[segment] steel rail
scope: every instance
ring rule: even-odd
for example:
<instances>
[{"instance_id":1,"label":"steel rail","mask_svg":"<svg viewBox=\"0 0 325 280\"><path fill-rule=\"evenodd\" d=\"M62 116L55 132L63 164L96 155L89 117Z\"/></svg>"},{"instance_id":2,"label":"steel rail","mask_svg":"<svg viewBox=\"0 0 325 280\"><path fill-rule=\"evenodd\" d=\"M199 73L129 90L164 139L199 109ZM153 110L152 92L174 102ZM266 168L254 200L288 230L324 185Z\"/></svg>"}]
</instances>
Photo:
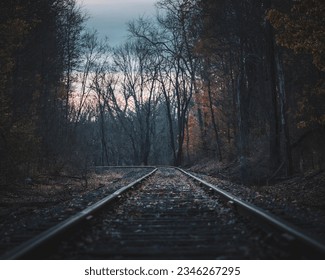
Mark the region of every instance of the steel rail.
<instances>
[{"instance_id":1,"label":"steel rail","mask_svg":"<svg viewBox=\"0 0 325 280\"><path fill-rule=\"evenodd\" d=\"M269 225L287 233L297 240L311 248L320 255L325 256L325 246L322 242L315 239L294 226L286 221L277 217L272 214L267 212L256 206L242 200L233 195L228 192L221 189L216 186L205 181L184 170L180 168L175 168L184 174L190 177L201 184L218 192L222 197L228 201L233 203L238 210L253 216L261 221L263 221Z\"/></svg>"},{"instance_id":2,"label":"steel rail","mask_svg":"<svg viewBox=\"0 0 325 280\"><path fill-rule=\"evenodd\" d=\"M95 170L100 169L98 170L103 169L132 169L130 168L137 169L135 168L142 169L155 169L158 167L154 166L93 166L91 167L90 168L90 169Z\"/></svg>"},{"instance_id":3,"label":"steel rail","mask_svg":"<svg viewBox=\"0 0 325 280\"><path fill-rule=\"evenodd\" d=\"M131 183L123 187L111 194L69 218L63 221L47 230L43 232L31 239L23 243L7 253L4 254L0 259L8 260L21 259L26 255L32 252L54 238L70 229L96 212L105 206L110 202L118 197L123 193L129 189L135 186L146 179L157 171L157 167L154 170Z\"/></svg>"}]
</instances>

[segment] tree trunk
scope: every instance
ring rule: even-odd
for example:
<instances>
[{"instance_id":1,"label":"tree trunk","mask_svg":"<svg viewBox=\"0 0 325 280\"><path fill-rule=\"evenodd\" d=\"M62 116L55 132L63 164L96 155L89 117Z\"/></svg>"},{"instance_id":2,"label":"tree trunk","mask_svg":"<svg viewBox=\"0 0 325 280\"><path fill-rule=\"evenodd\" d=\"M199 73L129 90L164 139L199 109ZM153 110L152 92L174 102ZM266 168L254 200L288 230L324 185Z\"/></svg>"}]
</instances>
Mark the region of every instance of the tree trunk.
<instances>
[{"instance_id":1,"label":"tree trunk","mask_svg":"<svg viewBox=\"0 0 325 280\"><path fill-rule=\"evenodd\" d=\"M220 144L220 139L218 129L213 108L213 104L211 90L211 83L209 78L208 81L208 89L209 103L209 107L211 115L212 122L214 130L215 137L216 143L217 157L220 163L223 159L222 156Z\"/></svg>"},{"instance_id":2,"label":"tree trunk","mask_svg":"<svg viewBox=\"0 0 325 280\"><path fill-rule=\"evenodd\" d=\"M275 171L279 166L281 161L280 148L280 134L279 117L278 104L277 81L277 75L275 59L275 48L274 37L273 33L272 28L269 22L266 22L266 40L268 47L267 60L269 67L269 84L271 97L270 116L269 124L270 126L270 167L271 171Z\"/></svg>"},{"instance_id":3,"label":"tree trunk","mask_svg":"<svg viewBox=\"0 0 325 280\"><path fill-rule=\"evenodd\" d=\"M247 153L247 132L245 128L245 124L243 124L249 120L246 120L244 110L248 110L245 107L245 97L244 76L245 76L243 72L245 67L240 67L242 68L240 72L238 77L237 90L237 111L238 133L238 138L237 142L239 159L240 166L241 180L244 185L247 182L248 178Z\"/></svg>"},{"instance_id":4,"label":"tree trunk","mask_svg":"<svg viewBox=\"0 0 325 280\"><path fill-rule=\"evenodd\" d=\"M105 126L104 121L105 123L104 116L104 109L102 105L100 104L99 103L100 113L100 119L101 117L100 126L101 135L102 153L102 165L109 165L109 160L108 149L106 141L105 132ZM100 103L100 100L99 101Z\"/></svg>"},{"instance_id":5,"label":"tree trunk","mask_svg":"<svg viewBox=\"0 0 325 280\"><path fill-rule=\"evenodd\" d=\"M176 154L174 132L173 125L172 114L170 105L170 101L168 97L164 83L164 81L162 84L163 94L165 98L166 109L167 111L167 116L169 131L170 145L172 150L173 158L174 164L176 160Z\"/></svg>"},{"instance_id":6,"label":"tree trunk","mask_svg":"<svg viewBox=\"0 0 325 280\"><path fill-rule=\"evenodd\" d=\"M287 175L292 175L293 171L293 166L291 149L290 136L288 123L287 106L287 97L285 89L285 81L284 77L283 64L282 60L281 55L278 51L276 55L277 73L278 77L279 91L281 114L281 122L282 128L284 135L284 151L285 155L286 171Z\"/></svg>"}]
</instances>

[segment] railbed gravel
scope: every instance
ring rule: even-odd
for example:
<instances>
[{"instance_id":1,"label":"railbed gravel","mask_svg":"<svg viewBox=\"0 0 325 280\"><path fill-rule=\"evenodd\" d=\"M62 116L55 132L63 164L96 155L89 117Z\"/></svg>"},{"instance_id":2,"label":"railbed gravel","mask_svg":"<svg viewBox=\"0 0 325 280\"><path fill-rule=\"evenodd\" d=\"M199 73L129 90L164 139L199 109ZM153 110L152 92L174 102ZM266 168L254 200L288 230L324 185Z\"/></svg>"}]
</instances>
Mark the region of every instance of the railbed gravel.
<instances>
[{"instance_id":1,"label":"railbed gravel","mask_svg":"<svg viewBox=\"0 0 325 280\"><path fill-rule=\"evenodd\" d=\"M123 195L118 203L104 211L101 215L92 219L81 229L57 246L58 250L48 258L54 259L292 259L297 257L290 249L287 242L277 235L263 231L253 222L238 215L234 208L221 200L215 192L202 188L187 177L174 169L161 168L155 174L139 187L142 191L134 190Z\"/></svg>"},{"instance_id":2,"label":"railbed gravel","mask_svg":"<svg viewBox=\"0 0 325 280\"><path fill-rule=\"evenodd\" d=\"M277 184L260 186L247 186L201 173L191 172L194 175L236 196L244 201L251 203L285 220L301 229L311 236L325 243L325 176L322 174L313 180L299 176L290 179Z\"/></svg>"},{"instance_id":3,"label":"railbed gravel","mask_svg":"<svg viewBox=\"0 0 325 280\"><path fill-rule=\"evenodd\" d=\"M108 169L95 172L90 175L86 186L84 181L73 177L64 177L52 178L29 185L12 186L10 189L0 189L0 256L4 254L14 247L26 241L42 231L43 231L83 209L115 191L150 172L153 168L137 168L132 170L125 168Z\"/></svg>"}]
</instances>

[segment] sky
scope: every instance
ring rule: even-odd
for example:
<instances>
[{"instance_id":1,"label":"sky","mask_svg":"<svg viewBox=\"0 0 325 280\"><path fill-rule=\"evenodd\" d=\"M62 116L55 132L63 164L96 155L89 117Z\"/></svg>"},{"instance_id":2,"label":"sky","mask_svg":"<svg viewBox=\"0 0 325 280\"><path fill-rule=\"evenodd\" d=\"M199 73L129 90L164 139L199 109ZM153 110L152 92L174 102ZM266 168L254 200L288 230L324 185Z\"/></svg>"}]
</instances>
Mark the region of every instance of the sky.
<instances>
[{"instance_id":1,"label":"sky","mask_svg":"<svg viewBox=\"0 0 325 280\"><path fill-rule=\"evenodd\" d=\"M115 46L124 42L127 37L127 22L131 21L140 17L141 16L151 16L155 15L155 4L157 0L78 0L78 1L86 11L89 17L87 26L91 29L95 29L98 31L100 38L108 37L111 46Z\"/></svg>"}]
</instances>

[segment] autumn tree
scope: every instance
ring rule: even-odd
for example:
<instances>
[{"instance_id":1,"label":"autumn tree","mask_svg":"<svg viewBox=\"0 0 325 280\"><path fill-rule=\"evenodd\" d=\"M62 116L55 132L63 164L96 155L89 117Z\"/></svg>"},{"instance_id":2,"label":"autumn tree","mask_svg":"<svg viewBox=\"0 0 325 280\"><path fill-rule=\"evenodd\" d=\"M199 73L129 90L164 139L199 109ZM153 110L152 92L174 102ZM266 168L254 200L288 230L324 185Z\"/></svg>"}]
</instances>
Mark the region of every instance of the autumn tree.
<instances>
[{"instance_id":1,"label":"autumn tree","mask_svg":"<svg viewBox=\"0 0 325 280\"><path fill-rule=\"evenodd\" d=\"M289 13L275 9L271 9L268 13L268 17L274 27L278 30L277 37L277 43L293 50L297 53L305 52L311 54L313 58L313 62L321 71L325 71L325 62L324 51L325 47L324 36L324 27L325 5L324 1L318 0L306 1L308 0L298 0L300 1L295 1Z\"/></svg>"},{"instance_id":2,"label":"autumn tree","mask_svg":"<svg viewBox=\"0 0 325 280\"><path fill-rule=\"evenodd\" d=\"M270 21L276 30L276 40L277 44L293 51L295 55L290 55L292 59L286 62L286 68L291 67L292 73L295 73L295 77L301 77L301 79L297 78L294 86L291 86L291 91L296 91L295 101L293 104L293 108L296 113L292 120L294 124L292 128L295 132L296 136L292 144L295 154L299 153L299 156L295 155L296 161L300 163L300 170L317 166L321 167L324 155L324 151L318 143L325 139L324 129L325 109L323 105L325 100L324 85L324 73L325 67L324 52L325 44L323 39L324 35L324 26L325 6L323 1L308 1L300 0L287 5L287 10L282 7L270 9L267 15ZM316 68L315 70L309 61L308 56L310 56ZM313 140L305 140L313 138Z\"/></svg>"}]
</instances>

